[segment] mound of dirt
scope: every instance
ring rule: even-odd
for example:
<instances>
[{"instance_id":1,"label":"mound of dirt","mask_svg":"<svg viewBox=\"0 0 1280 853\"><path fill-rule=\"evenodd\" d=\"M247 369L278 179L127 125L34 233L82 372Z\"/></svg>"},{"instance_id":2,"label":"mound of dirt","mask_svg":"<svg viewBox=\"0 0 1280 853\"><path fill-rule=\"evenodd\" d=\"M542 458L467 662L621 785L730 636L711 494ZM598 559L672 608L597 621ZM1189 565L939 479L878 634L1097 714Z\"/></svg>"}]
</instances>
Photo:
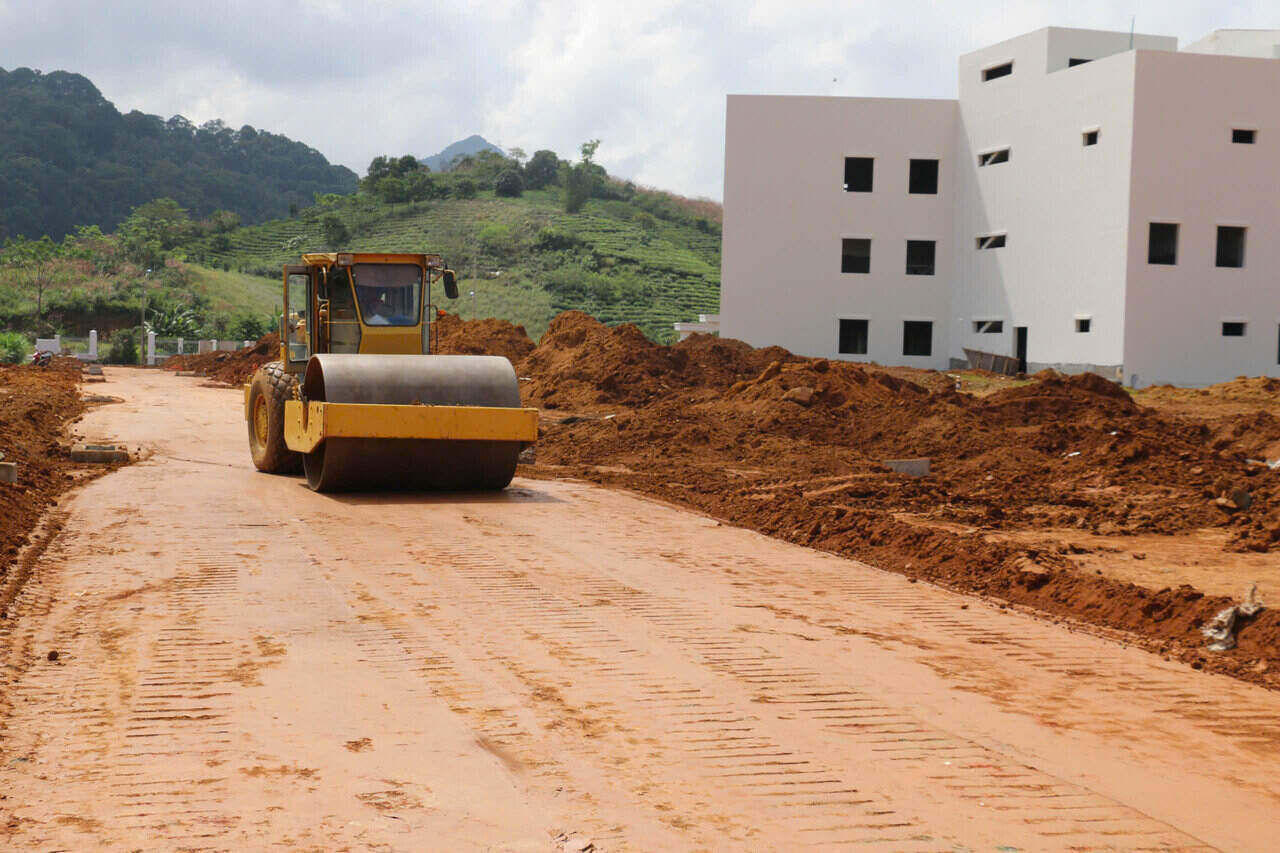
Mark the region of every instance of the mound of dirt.
<instances>
[{"instance_id":1,"label":"mound of dirt","mask_svg":"<svg viewBox=\"0 0 1280 853\"><path fill-rule=\"evenodd\" d=\"M441 354L494 355L506 357L516 365L535 348L535 344L528 336L523 326L514 325L506 321L493 318L467 321L454 314L446 314L437 321L434 326L436 352Z\"/></svg>"},{"instance_id":2,"label":"mound of dirt","mask_svg":"<svg viewBox=\"0 0 1280 853\"><path fill-rule=\"evenodd\" d=\"M641 491L794 542L872 561L879 566L1133 633L1148 644L1199 661L1203 644L1196 630L1225 601L1190 590L1149 590L1077 570L1067 544L1031 547L988 538L995 531L1079 530L1090 535L1185 534L1207 527L1226 527L1233 549L1280 550L1280 499L1268 467L1247 462L1258 445L1280 435L1269 413L1212 425L1141 405L1119 385L1092 374L1066 376L1049 371L980 396L957 392L949 374L798 357L777 348L757 350L742 342L697 335L673 346L656 346L632 326L606 327L584 313L570 312L555 318L543 340L519 365L526 402L545 410L537 464L524 470L532 476L575 476ZM1265 646L1280 624L1264 613L1241 637L1241 651L1217 656L1203 665L1246 676L1247 655L1280 659ZM916 479L889 471L885 459L929 457L931 475Z\"/></svg>"},{"instance_id":3,"label":"mound of dirt","mask_svg":"<svg viewBox=\"0 0 1280 853\"><path fill-rule=\"evenodd\" d=\"M6 462L18 463L18 480L15 484L0 483L0 615L5 612L18 587L9 580L18 552L28 541L39 519L76 480L79 466L71 462L66 440L66 427L81 415L85 407L78 391L81 364L74 358L55 358L50 367L0 366L0 450ZM88 476L113 469L105 466L84 474ZM50 521L50 531L59 528L56 517Z\"/></svg>"},{"instance_id":4,"label":"mound of dirt","mask_svg":"<svg viewBox=\"0 0 1280 853\"><path fill-rule=\"evenodd\" d=\"M266 363L279 360L281 351L278 333L270 333L260 339L251 347L233 351L219 351L198 355L182 355L170 357L161 365L167 370L190 371L215 381L234 386L245 384L260 366Z\"/></svg>"}]
</instances>

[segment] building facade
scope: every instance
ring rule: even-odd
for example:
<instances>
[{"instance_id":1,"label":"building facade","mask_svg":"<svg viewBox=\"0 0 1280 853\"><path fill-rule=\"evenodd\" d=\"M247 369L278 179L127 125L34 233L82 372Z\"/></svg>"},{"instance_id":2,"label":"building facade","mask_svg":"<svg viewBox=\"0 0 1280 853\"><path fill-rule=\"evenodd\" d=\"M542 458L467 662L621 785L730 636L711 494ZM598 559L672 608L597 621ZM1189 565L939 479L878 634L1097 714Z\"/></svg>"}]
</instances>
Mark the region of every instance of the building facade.
<instances>
[{"instance_id":1,"label":"building facade","mask_svg":"<svg viewBox=\"0 0 1280 853\"><path fill-rule=\"evenodd\" d=\"M1050 27L961 57L957 100L730 95L727 106L721 334L808 355L937 368L959 364L966 348L1020 358L1028 369L1092 370L1139 387L1154 383L1205 384L1242 375L1280 375L1280 31L1220 31L1178 52L1175 38Z\"/></svg>"}]
</instances>

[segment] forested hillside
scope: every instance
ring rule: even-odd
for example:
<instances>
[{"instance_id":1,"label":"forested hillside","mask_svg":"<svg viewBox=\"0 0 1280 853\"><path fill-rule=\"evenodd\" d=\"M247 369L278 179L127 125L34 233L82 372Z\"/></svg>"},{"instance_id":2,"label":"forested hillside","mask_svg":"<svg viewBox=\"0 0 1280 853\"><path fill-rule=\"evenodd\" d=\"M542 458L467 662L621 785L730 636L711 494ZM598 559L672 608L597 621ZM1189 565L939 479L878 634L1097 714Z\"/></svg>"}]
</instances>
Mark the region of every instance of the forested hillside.
<instances>
[{"instance_id":1,"label":"forested hillside","mask_svg":"<svg viewBox=\"0 0 1280 853\"><path fill-rule=\"evenodd\" d=\"M585 144L580 162L562 161L550 150L538 150L525 162L517 148L509 158L487 150L461 160L447 174L432 173L411 156L374 158L357 195L324 197L297 216L232 230L194 232L176 248L189 260L217 268L278 276L281 264L294 260L303 252L328 250L438 252L459 272L462 298L453 303L436 294L441 306L464 317L496 317L524 325L531 335L539 338L556 312L580 309L609 324L634 322L655 341L672 340L674 322L696 319L698 313L718 313L720 268L720 207L712 201L687 199L613 179L593 160L597 142Z\"/></svg>"},{"instance_id":2,"label":"forested hillside","mask_svg":"<svg viewBox=\"0 0 1280 853\"><path fill-rule=\"evenodd\" d=\"M302 143L248 126L235 130L216 120L197 127L179 115L167 120L135 111L122 115L86 77L60 70L47 74L22 67L9 72L0 69L0 242L15 235L62 237L81 225L96 224L109 233L137 206L157 198L172 198L198 218L226 209L248 223L284 216L312 202L317 193L352 193L357 187L357 176L347 168L330 164L319 152Z\"/></svg>"}]
</instances>

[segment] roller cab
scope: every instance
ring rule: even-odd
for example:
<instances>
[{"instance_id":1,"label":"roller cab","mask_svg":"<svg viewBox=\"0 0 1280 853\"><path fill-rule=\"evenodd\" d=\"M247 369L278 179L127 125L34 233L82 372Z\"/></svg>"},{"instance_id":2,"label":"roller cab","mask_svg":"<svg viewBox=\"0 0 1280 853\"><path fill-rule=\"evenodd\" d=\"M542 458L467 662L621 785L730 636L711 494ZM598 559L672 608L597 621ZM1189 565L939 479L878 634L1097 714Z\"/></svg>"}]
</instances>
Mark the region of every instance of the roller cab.
<instances>
[{"instance_id":1,"label":"roller cab","mask_svg":"<svg viewBox=\"0 0 1280 853\"><path fill-rule=\"evenodd\" d=\"M456 281L439 256L336 253L302 256L303 264L285 266L281 362L265 366L245 389L245 411L254 463L260 470L281 473L303 469L309 486L320 491L387 489L503 489L512 480L520 451L537 441L537 409L521 408L517 377L510 362L503 357L432 355L430 282L442 280L447 298L457 297Z\"/></svg>"}]
</instances>

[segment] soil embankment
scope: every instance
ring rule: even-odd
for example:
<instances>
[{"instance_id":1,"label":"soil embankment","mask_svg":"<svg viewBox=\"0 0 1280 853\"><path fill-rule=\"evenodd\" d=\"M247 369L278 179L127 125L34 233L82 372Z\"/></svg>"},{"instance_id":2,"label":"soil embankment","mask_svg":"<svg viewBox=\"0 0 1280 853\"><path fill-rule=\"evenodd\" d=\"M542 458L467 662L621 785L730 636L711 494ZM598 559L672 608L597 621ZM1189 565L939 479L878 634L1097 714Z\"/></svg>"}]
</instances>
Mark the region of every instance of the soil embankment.
<instances>
[{"instance_id":1,"label":"soil embankment","mask_svg":"<svg viewBox=\"0 0 1280 853\"><path fill-rule=\"evenodd\" d=\"M978 395L958 392L947 373L895 370L796 356L776 348L757 350L739 341L696 336L673 346L654 345L632 326L608 328L586 315L572 311L555 319L541 342L517 366L526 403L544 410L536 464L522 470L530 476L570 476L637 490L793 542L865 560L887 569L1128 633L1149 648L1199 666L1280 687L1280 617L1266 609L1241 631L1238 650L1207 653L1199 628L1234 600L1182 583L1172 568L1167 585L1138 585L1093 565L1145 559L1129 543L1157 538L1168 543L1209 530L1222 551L1255 560L1280 545L1279 474L1257 459L1280 438L1280 422L1256 406L1211 417L1142 405L1118 385L1093 375L1066 377L1049 372ZM515 327L491 320L473 324L454 319L449 336L456 351L509 353ZM928 457L931 474L917 479L888 470L885 459ZM1144 395L1157 405L1166 397L1239 398L1220 389ZM1249 393L1280 402L1280 390L1255 379ZM1244 569L1237 582L1241 594L1254 578Z\"/></svg>"},{"instance_id":2,"label":"soil embankment","mask_svg":"<svg viewBox=\"0 0 1280 853\"><path fill-rule=\"evenodd\" d=\"M62 494L90 472L71 460L66 428L84 412L85 404L79 393L80 363L72 358L55 358L51 365L42 368L29 365L0 366L0 451L4 462L17 463L17 483L0 483L0 616L4 615L19 586L11 573L24 546L28 544L41 518ZM51 535L61 526L58 518L47 518L45 531Z\"/></svg>"}]
</instances>

